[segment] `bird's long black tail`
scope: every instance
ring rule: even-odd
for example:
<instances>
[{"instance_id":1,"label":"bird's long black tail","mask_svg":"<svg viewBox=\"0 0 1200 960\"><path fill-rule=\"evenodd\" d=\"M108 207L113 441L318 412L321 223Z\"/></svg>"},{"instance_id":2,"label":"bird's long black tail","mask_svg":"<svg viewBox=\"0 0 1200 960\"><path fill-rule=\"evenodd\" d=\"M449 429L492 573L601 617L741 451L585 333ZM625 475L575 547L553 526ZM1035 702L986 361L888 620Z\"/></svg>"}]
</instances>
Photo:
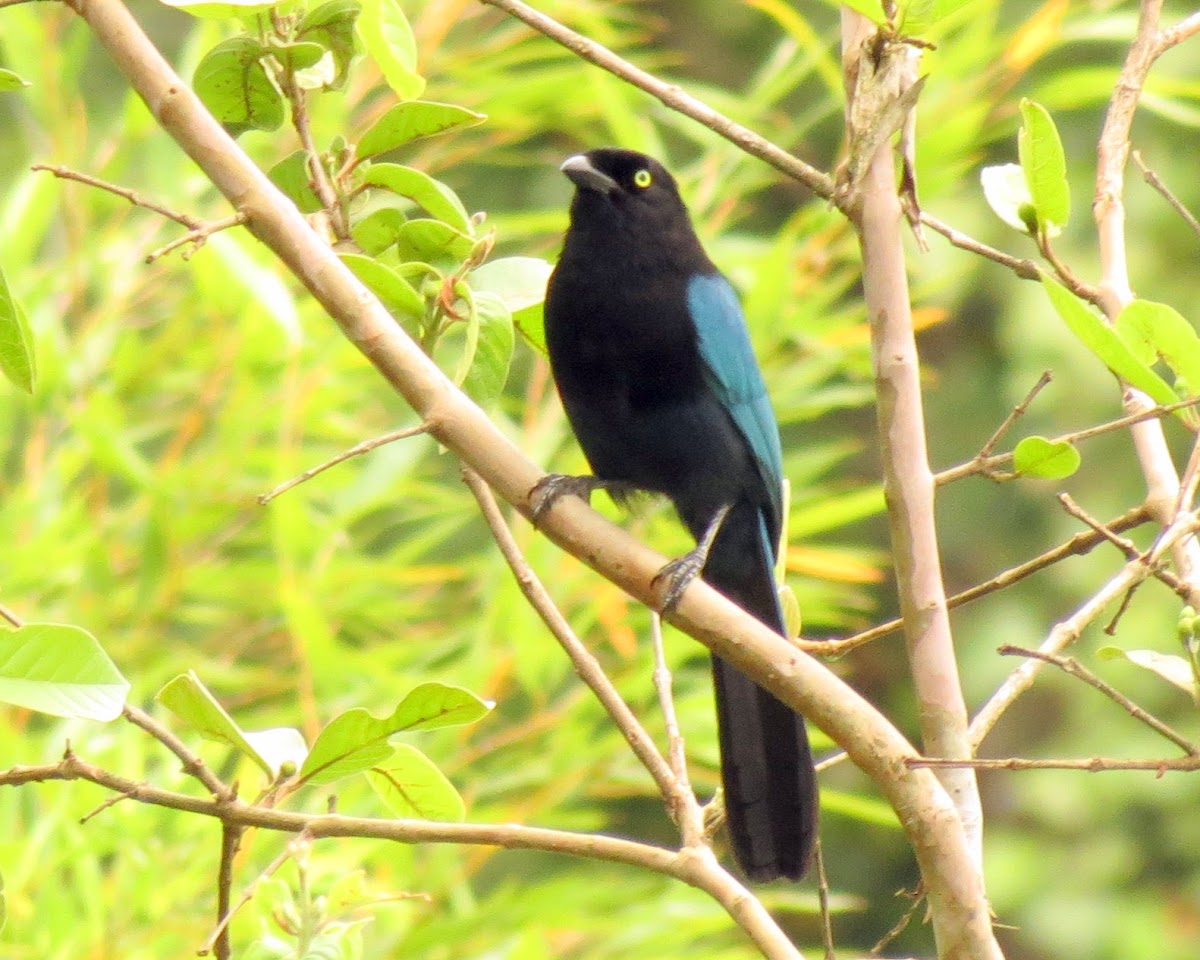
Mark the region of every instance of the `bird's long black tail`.
<instances>
[{"instance_id":1,"label":"bird's long black tail","mask_svg":"<svg viewBox=\"0 0 1200 960\"><path fill-rule=\"evenodd\" d=\"M816 836L818 793L810 748L803 718L728 663L714 656L713 663L726 814L736 861L750 880L767 881L783 877L799 880L808 866ZM773 551L755 507L741 503L728 515L710 551L702 576L708 583L769 626L783 634L784 626L773 573Z\"/></svg>"}]
</instances>

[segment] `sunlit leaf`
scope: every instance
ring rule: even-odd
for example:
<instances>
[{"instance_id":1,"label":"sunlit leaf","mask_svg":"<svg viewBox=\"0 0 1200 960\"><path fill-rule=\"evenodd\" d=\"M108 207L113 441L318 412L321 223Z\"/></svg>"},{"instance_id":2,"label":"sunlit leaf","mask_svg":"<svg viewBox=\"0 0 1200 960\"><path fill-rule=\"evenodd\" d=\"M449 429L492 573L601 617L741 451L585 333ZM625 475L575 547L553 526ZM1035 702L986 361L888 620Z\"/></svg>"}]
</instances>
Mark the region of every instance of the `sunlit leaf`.
<instances>
[{"instance_id":1,"label":"sunlit leaf","mask_svg":"<svg viewBox=\"0 0 1200 960\"><path fill-rule=\"evenodd\" d=\"M546 353L543 313L543 306L548 280L554 265L541 258L518 256L497 259L485 263L468 274L468 282L474 291L494 293L499 296L511 314L513 324L542 354Z\"/></svg>"},{"instance_id":2,"label":"sunlit leaf","mask_svg":"<svg viewBox=\"0 0 1200 960\"><path fill-rule=\"evenodd\" d=\"M465 816L465 806L459 793L436 765L420 751L408 744L397 745L395 754L385 765L368 770L368 777L372 786L391 811L399 817L454 822L462 821Z\"/></svg>"},{"instance_id":3,"label":"sunlit leaf","mask_svg":"<svg viewBox=\"0 0 1200 960\"><path fill-rule=\"evenodd\" d=\"M418 260L424 262L434 263L440 260L463 261L470 255L476 243L472 238L441 221L428 219L413 219L400 226L397 236L397 251L402 260Z\"/></svg>"},{"instance_id":4,"label":"sunlit leaf","mask_svg":"<svg viewBox=\"0 0 1200 960\"><path fill-rule=\"evenodd\" d=\"M417 46L410 24L395 0L362 0L361 11L356 23L357 33L368 54L379 68L391 89L404 101L420 96L426 82L417 71Z\"/></svg>"},{"instance_id":5,"label":"sunlit leaf","mask_svg":"<svg viewBox=\"0 0 1200 960\"><path fill-rule=\"evenodd\" d=\"M284 105L281 95L269 78L260 59L269 52L257 40L248 36L239 36L224 41L208 52L197 66L193 81L195 92L214 116L235 136L252 129L267 131L277 129L284 120Z\"/></svg>"},{"instance_id":6,"label":"sunlit leaf","mask_svg":"<svg viewBox=\"0 0 1200 960\"><path fill-rule=\"evenodd\" d=\"M468 214L461 201L451 188L421 171L410 167L389 163L378 163L371 166L363 176L363 185L383 188L413 201L421 206L430 214L466 235L473 234L473 227Z\"/></svg>"},{"instance_id":7,"label":"sunlit leaf","mask_svg":"<svg viewBox=\"0 0 1200 960\"><path fill-rule=\"evenodd\" d=\"M366 256L348 253L339 255L341 259L355 274L380 300L383 305L411 334L415 335L417 325L424 317L426 309L425 301L416 290L393 269L382 262Z\"/></svg>"},{"instance_id":8,"label":"sunlit leaf","mask_svg":"<svg viewBox=\"0 0 1200 960\"><path fill-rule=\"evenodd\" d=\"M1048 111L1039 104L1023 98L1020 105L1024 123L1018 135L1018 145L1020 160L1039 221L1050 236L1056 235L1069 221L1070 197L1064 152L1058 131Z\"/></svg>"},{"instance_id":9,"label":"sunlit leaf","mask_svg":"<svg viewBox=\"0 0 1200 960\"><path fill-rule=\"evenodd\" d=\"M392 207L384 207L373 211L351 225L351 236L367 256L375 257L396 243L400 229L407 219L402 211Z\"/></svg>"},{"instance_id":10,"label":"sunlit leaf","mask_svg":"<svg viewBox=\"0 0 1200 960\"><path fill-rule=\"evenodd\" d=\"M345 83L350 64L356 52L355 24L361 10L358 0L330 0L307 13L296 28L296 39L313 41L322 45L332 55L334 71L326 86L339 90Z\"/></svg>"},{"instance_id":11,"label":"sunlit leaf","mask_svg":"<svg viewBox=\"0 0 1200 960\"><path fill-rule=\"evenodd\" d=\"M459 106L438 102L413 100L395 105L380 117L366 132L357 144L356 154L361 158L370 158L397 148L413 140L476 125L486 120L486 116Z\"/></svg>"},{"instance_id":12,"label":"sunlit leaf","mask_svg":"<svg viewBox=\"0 0 1200 960\"><path fill-rule=\"evenodd\" d=\"M1061 479L1072 475L1078 470L1081 459L1079 452L1073 445L1064 441L1051 441L1043 437L1034 435L1023 438L1016 446L1013 453L1013 463L1015 471L1024 476L1054 479Z\"/></svg>"},{"instance_id":13,"label":"sunlit leaf","mask_svg":"<svg viewBox=\"0 0 1200 960\"><path fill-rule=\"evenodd\" d=\"M32 393L36 382L36 358L33 348L32 335L24 309L21 304L13 295L4 276L4 272L0 268L0 370L14 385L28 393Z\"/></svg>"},{"instance_id":14,"label":"sunlit leaf","mask_svg":"<svg viewBox=\"0 0 1200 960\"><path fill-rule=\"evenodd\" d=\"M1190 696L1200 704L1200 688L1190 662L1182 657L1164 654L1154 650L1125 650L1111 646L1106 646L1097 651L1097 655L1103 660L1124 659L1135 665L1154 673Z\"/></svg>"},{"instance_id":15,"label":"sunlit leaf","mask_svg":"<svg viewBox=\"0 0 1200 960\"><path fill-rule=\"evenodd\" d=\"M1191 394L1200 386L1200 338L1190 323L1169 305L1143 300L1134 300L1123 309L1115 323L1116 330L1132 348L1142 344L1152 359L1160 356L1173 371L1189 385Z\"/></svg>"},{"instance_id":16,"label":"sunlit leaf","mask_svg":"<svg viewBox=\"0 0 1200 960\"><path fill-rule=\"evenodd\" d=\"M279 770L250 742L247 735L225 710L193 671L188 671L167 683L156 695L156 699L206 739L232 747L251 759L269 776L274 777Z\"/></svg>"},{"instance_id":17,"label":"sunlit leaf","mask_svg":"<svg viewBox=\"0 0 1200 960\"><path fill-rule=\"evenodd\" d=\"M0 92L10 91L27 87L33 85L27 81L11 70L0 68Z\"/></svg>"},{"instance_id":18,"label":"sunlit leaf","mask_svg":"<svg viewBox=\"0 0 1200 960\"><path fill-rule=\"evenodd\" d=\"M119 716L131 687L92 634L78 626L49 623L29 623L11 631L0 631L0 701L57 716L107 721Z\"/></svg>"},{"instance_id":19,"label":"sunlit leaf","mask_svg":"<svg viewBox=\"0 0 1200 960\"><path fill-rule=\"evenodd\" d=\"M312 213L324 208L312 188L307 156L305 150L297 150L269 169L268 175L274 184L304 213Z\"/></svg>"},{"instance_id":20,"label":"sunlit leaf","mask_svg":"<svg viewBox=\"0 0 1200 960\"><path fill-rule=\"evenodd\" d=\"M382 762L393 754L395 748L387 740L392 736L401 732L474 722L487 713L491 706L466 690L437 683L425 683L412 690L389 717L378 718L361 708L354 708L336 717L319 734L300 772L301 777L311 783L326 783L361 772Z\"/></svg>"},{"instance_id":21,"label":"sunlit leaf","mask_svg":"<svg viewBox=\"0 0 1200 960\"><path fill-rule=\"evenodd\" d=\"M1155 373L1132 352L1121 337L1096 314L1062 285L1043 275L1043 286L1056 310L1071 330L1091 352L1117 376L1143 391L1159 404L1167 405L1175 402L1178 398L1173 390Z\"/></svg>"},{"instance_id":22,"label":"sunlit leaf","mask_svg":"<svg viewBox=\"0 0 1200 960\"><path fill-rule=\"evenodd\" d=\"M985 167L981 170L981 182L985 198L991 208L1001 220L1022 233L1032 233L1036 228L1036 213L1024 172L1020 166L1015 164L1002 164Z\"/></svg>"},{"instance_id":23,"label":"sunlit leaf","mask_svg":"<svg viewBox=\"0 0 1200 960\"><path fill-rule=\"evenodd\" d=\"M465 392L481 406L487 407L498 398L506 382L514 346L513 318L498 294L482 291L474 295L474 315L470 324L466 347L460 360L459 369L454 379L461 384Z\"/></svg>"}]
</instances>

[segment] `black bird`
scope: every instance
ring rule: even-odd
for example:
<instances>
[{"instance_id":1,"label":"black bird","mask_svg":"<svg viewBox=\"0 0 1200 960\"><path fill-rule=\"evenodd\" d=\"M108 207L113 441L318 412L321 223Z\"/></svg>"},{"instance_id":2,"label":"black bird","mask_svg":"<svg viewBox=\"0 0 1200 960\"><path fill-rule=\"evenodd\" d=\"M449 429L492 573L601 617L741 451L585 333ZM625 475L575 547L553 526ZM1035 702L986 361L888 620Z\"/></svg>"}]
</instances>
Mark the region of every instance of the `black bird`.
<instances>
[{"instance_id":1,"label":"black bird","mask_svg":"<svg viewBox=\"0 0 1200 960\"><path fill-rule=\"evenodd\" d=\"M702 561L701 578L774 630L785 632L774 576L782 514L782 461L778 431L735 292L704 252L671 175L654 159L632 151L604 148L568 158L560 168L576 186L562 256L549 282L545 306L545 331L552 371L567 415L595 477L548 479L533 491L538 513L565 491L585 495L602 486L619 498L634 489L666 494L701 547L670 570L680 591ZM737 863L751 880L799 879L807 867L816 833L817 787L803 718L717 656L713 663L726 813Z\"/></svg>"}]
</instances>

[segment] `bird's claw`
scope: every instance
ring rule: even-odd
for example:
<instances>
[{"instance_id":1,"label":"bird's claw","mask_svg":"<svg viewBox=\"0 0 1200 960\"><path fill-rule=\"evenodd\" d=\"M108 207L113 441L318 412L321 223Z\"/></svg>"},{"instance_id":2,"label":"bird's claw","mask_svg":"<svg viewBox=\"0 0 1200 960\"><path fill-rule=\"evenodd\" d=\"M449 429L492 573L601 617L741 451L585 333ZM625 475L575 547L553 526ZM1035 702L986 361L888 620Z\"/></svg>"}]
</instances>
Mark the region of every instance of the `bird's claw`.
<instances>
[{"instance_id":1,"label":"bird's claw","mask_svg":"<svg viewBox=\"0 0 1200 960\"><path fill-rule=\"evenodd\" d=\"M696 577L700 574L707 559L707 552L697 548L682 556L669 562L662 567L652 580L652 586L664 585L661 613L666 614L672 613L680 601L685 590Z\"/></svg>"},{"instance_id":2,"label":"bird's claw","mask_svg":"<svg viewBox=\"0 0 1200 960\"><path fill-rule=\"evenodd\" d=\"M592 492L600 484L595 477L587 475L577 476L558 474L548 474L538 481L528 495L532 520L536 523L562 496L569 495L577 496L588 503Z\"/></svg>"}]
</instances>

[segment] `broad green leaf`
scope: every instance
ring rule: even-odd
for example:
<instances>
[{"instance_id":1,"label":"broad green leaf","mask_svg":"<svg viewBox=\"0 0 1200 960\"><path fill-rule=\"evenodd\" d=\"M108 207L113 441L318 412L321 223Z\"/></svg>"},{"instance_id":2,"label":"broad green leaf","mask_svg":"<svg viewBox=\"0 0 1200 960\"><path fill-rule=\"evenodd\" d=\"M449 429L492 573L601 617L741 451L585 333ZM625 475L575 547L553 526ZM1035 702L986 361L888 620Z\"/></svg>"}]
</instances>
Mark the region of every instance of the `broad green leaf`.
<instances>
[{"instance_id":1,"label":"broad green leaf","mask_svg":"<svg viewBox=\"0 0 1200 960\"><path fill-rule=\"evenodd\" d=\"M514 346L513 322L510 312L498 294L482 291L472 297L474 304L473 317L469 325L466 345L454 381L461 384L464 391L481 406L486 408L498 398L506 382Z\"/></svg>"},{"instance_id":2,"label":"broad green leaf","mask_svg":"<svg viewBox=\"0 0 1200 960\"><path fill-rule=\"evenodd\" d=\"M1115 375L1149 395L1155 402L1164 405L1176 402L1178 398L1175 393L1165 382L1134 354L1117 333L1089 308L1059 283L1043 275L1042 280L1043 286L1056 310L1071 330L1097 358L1101 360Z\"/></svg>"},{"instance_id":3,"label":"broad green leaf","mask_svg":"<svg viewBox=\"0 0 1200 960\"><path fill-rule=\"evenodd\" d=\"M457 822L465 819L465 806L459 793L436 765L420 751L408 744L397 745L395 754L384 767L377 767L368 771L368 778L373 788L393 813L404 818Z\"/></svg>"},{"instance_id":4,"label":"broad green leaf","mask_svg":"<svg viewBox=\"0 0 1200 960\"><path fill-rule=\"evenodd\" d=\"M15 298L9 288L2 269L0 269L0 370L14 385L28 393L32 393L37 380L36 361L31 330L23 307Z\"/></svg>"},{"instance_id":5,"label":"broad green leaf","mask_svg":"<svg viewBox=\"0 0 1200 960\"><path fill-rule=\"evenodd\" d=\"M315 66L327 52L319 42L298 41L289 43L273 43L266 48L289 73L295 73Z\"/></svg>"},{"instance_id":6,"label":"broad green leaf","mask_svg":"<svg viewBox=\"0 0 1200 960\"><path fill-rule=\"evenodd\" d=\"M1200 705L1200 686L1189 661L1182 657L1164 654L1154 650L1123 650L1109 645L1096 651L1101 660L1123 659L1154 673L1191 696L1196 703Z\"/></svg>"},{"instance_id":7,"label":"broad green leaf","mask_svg":"<svg viewBox=\"0 0 1200 960\"><path fill-rule=\"evenodd\" d=\"M231 20L236 18L251 16L259 12L264 12L279 5L278 0L161 0L165 5L178 9L198 18L205 19Z\"/></svg>"},{"instance_id":8,"label":"broad green leaf","mask_svg":"<svg viewBox=\"0 0 1200 960\"><path fill-rule=\"evenodd\" d=\"M373 211L351 225L351 236L365 254L372 257L376 256L396 243L401 226L407 221L402 211L392 207L384 207Z\"/></svg>"},{"instance_id":9,"label":"broad green leaf","mask_svg":"<svg viewBox=\"0 0 1200 960\"><path fill-rule=\"evenodd\" d=\"M30 623L11 631L0 631L0 701L56 716L108 721L119 716L125 704L130 686L92 634L78 626L49 623Z\"/></svg>"},{"instance_id":10,"label":"broad green leaf","mask_svg":"<svg viewBox=\"0 0 1200 960\"><path fill-rule=\"evenodd\" d=\"M1020 166L1015 164L1003 164L985 167L981 170L981 182L986 201L999 218L1011 227L1023 233L1033 233L1036 229L1036 213L1024 172Z\"/></svg>"},{"instance_id":11,"label":"broad green leaf","mask_svg":"<svg viewBox=\"0 0 1200 960\"><path fill-rule=\"evenodd\" d=\"M248 130L274 131L283 123L284 106L282 97L269 78L260 59L269 52L255 38L244 35L223 41L206 54L196 68L193 84L196 93L212 113L235 137Z\"/></svg>"},{"instance_id":12,"label":"broad green leaf","mask_svg":"<svg viewBox=\"0 0 1200 960\"><path fill-rule=\"evenodd\" d=\"M1052 441L1037 435L1023 438L1016 446L1013 455L1014 470L1024 476L1054 479L1060 479L1070 476L1076 472L1080 464L1081 458L1077 449L1072 445L1064 441Z\"/></svg>"},{"instance_id":13,"label":"broad green leaf","mask_svg":"<svg viewBox=\"0 0 1200 960\"><path fill-rule=\"evenodd\" d=\"M1069 220L1070 198L1063 147L1058 132L1048 111L1039 104L1023 98L1020 105L1023 118L1023 126L1018 135L1018 148L1020 160L1039 221L1049 235L1054 237Z\"/></svg>"},{"instance_id":14,"label":"broad green leaf","mask_svg":"<svg viewBox=\"0 0 1200 960\"><path fill-rule=\"evenodd\" d=\"M273 766L253 745L247 735L224 709L195 673L190 670L170 681L156 694L156 699L206 739L232 747L251 759L272 779L278 773L278 766Z\"/></svg>"},{"instance_id":15,"label":"broad green leaf","mask_svg":"<svg viewBox=\"0 0 1200 960\"><path fill-rule=\"evenodd\" d=\"M27 87L33 85L28 81L24 80L21 76L10 70L0 68L0 92L10 91Z\"/></svg>"},{"instance_id":16,"label":"broad green leaf","mask_svg":"<svg viewBox=\"0 0 1200 960\"><path fill-rule=\"evenodd\" d=\"M395 749L387 739L400 732L474 722L488 712L491 706L464 689L431 682L419 685L405 697L390 716L378 719L362 708L354 708L336 717L319 734L300 772L301 777L310 783L326 783L364 771L391 756Z\"/></svg>"},{"instance_id":17,"label":"broad green leaf","mask_svg":"<svg viewBox=\"0 0 1200 960\"><path fill-rule=\"evenodd\" d=\"M363 0L356 26L357 33L368 54L376 63L388 84L401 100L410 100L419 96L426 83L417 71L417 47L410 24L395 0Z\"/></svg>"},{"instance_id":18,"label":"broad green leaf","mask_svg":"<svg viewBox=\"0 0 1200 960\"><path fill-rule=\"evenodd\" d=\"M1190 387L1189 394L1200 388L1200 338L1190 323L1171 307L1165 304L1143 300L1134 300L1124 308L1115 323L1116 330L1133 349L1142 344L1150 355L1149 363L1159 356Z\"/></svg>"},{"instance_id":19,"label":"broad green leaf","mask_svg":"<svg viewBox=\"0 0 1200 960\"><path fill-rule=\"evenodd\" d=\"M274 165L268 173L269 179L304 213L312 213L322 209L322 204L310 185L311 179L307 159L307 153L303 150L298 150Z\"/></svg>"},{"instance_id":20,"label":"broad green leaf","mask_svg":"<svg viewBox=\"0 0 1200 960\"><path fill-rule=\"evenodd\" d=\"M430 214L464 234L471 235L474 229L469 216L461 201L452 189L421 171L405 166L389 163L379 163L371 166L363 176L363 185L383 188L414 201Z\"/></svg>"},{"instance_id":21,"label":"broad green leaf","mask_svg":"<svg viewBox=\"0 0 1200 960\"><path fill-rule=\"evenodd\" d=\"M351 270L380 300L384 306L410 334L415 335L420 321L424 319L426 308L425 302L415 289L394 270L382 262L363 255L346 253L339 256Z\"/></svg>"},{"instance_id":22,"label":"broad green leaf","mask_svg":"<svg viewBox=\"0 0 1200 960\"><path fill-rule=\"evenodd\" d=\"M415 139L431 136L452 130L474 126L486 120L486 116L459 106L439 102L412 100L393 106L369 128L358 143L356 153L359 158L369 158L395 149Z\"/></svg>"},{"instance_id":23,"label":"broad green leaf","mask_svg":"<svg viewBox=\"0 0 1200 960\"><path fill-rule=\"evenodd\" d=\"M322 45L332 56L335 68L332 77L326 86L335 89L341 88L346 81L349 65L356 53L355 34L355 23L362 9L357 0L332 0L310 11L299 23L296 33L297 39L313 41Z\"/></svg>"},{"instance_id":24,"label":"broad green leaf","mask_svg":"<svg viewBox=\"0 0 1200 960\"><path fill-rule=\"evenodd\" d=\"M959 10L973 0L908 0L899 4L899 14L897 18L900 29L907 35L919 37L943 19Z\"/></svg>"},{"instance_id":25,"label":"broad green leaf","mask_svg":"<svg viewBox=\"0 0 1200 960\"><path fill-rule=\"evenodd\" d=\"M438 220L424 219L413 219L400 226L397 237L397 251L402 261L415 260L430 263L445 260L460 262L466 259L474 249L475 243L471 237Z\"/></svg>"},{"instance_id":26,"label":"broad green leaf","mask_svg":"<svg viewBox=\"0 0 1200 960\"><path fill-rule=\"evenodd\" d=\"M473 291L494 293L499 296L511 313L513 325L542 353L546 352L544 328L543 307L548 279L554 266L541 258L517 256L489 261L471 272L467 279Z\"/></svg>"}]
</instances>

